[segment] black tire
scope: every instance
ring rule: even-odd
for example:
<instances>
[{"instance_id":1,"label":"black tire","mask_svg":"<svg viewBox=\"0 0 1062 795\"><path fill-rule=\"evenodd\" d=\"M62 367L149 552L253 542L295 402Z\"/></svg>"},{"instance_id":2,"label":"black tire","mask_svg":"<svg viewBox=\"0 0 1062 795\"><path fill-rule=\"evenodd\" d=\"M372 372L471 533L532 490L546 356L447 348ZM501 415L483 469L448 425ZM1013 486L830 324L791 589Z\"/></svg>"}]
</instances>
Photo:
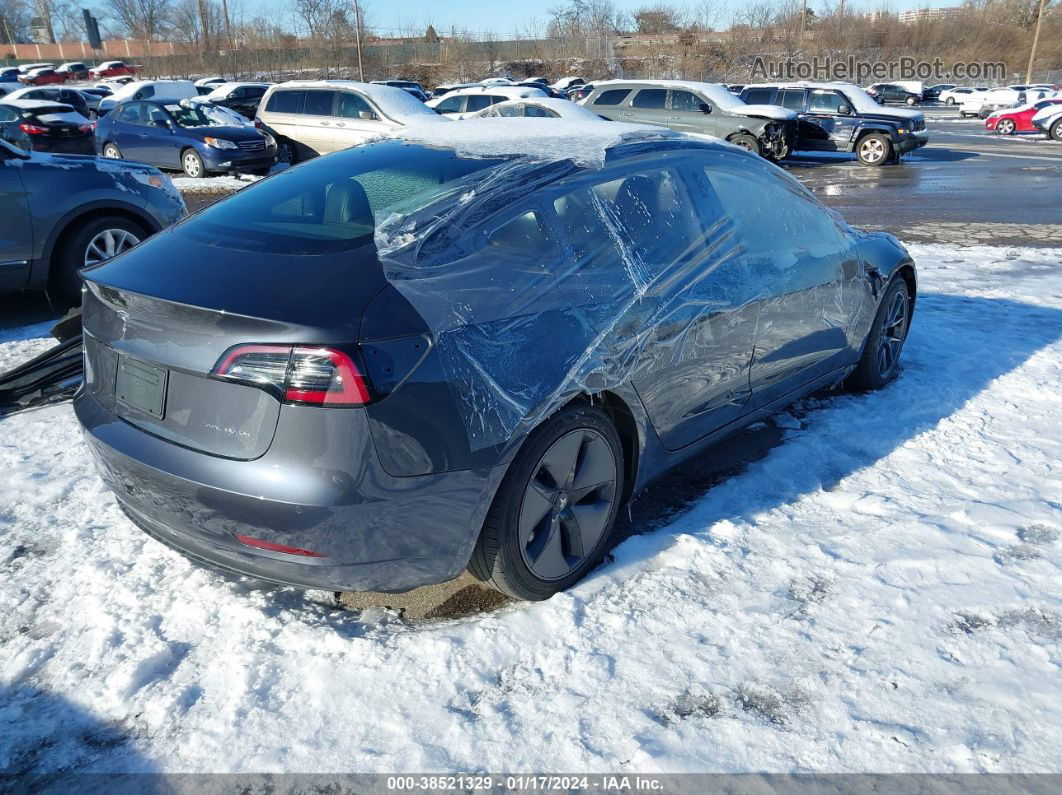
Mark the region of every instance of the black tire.
<instances>
[{"instance_id":1,"label":"black tire","mask_svg":"<svg viewBox=\"0 0 1062 795\"><path fill-rule=\"evenodd\" d=\"M905 101L908 106L914 106L918 101L915 97L911 96L913 97L907 97Z\"/></svg>"},{"instance_id":2,"label":"black tire","mask_svg":"<svg viewBox=\"0 0 1062 795\"><path fill-rule=\"evenodd\" d=\"M82 281L79 271L88 264L97 264L92 260L105 261L107 257L99 257L95 252L104 253L99 249L93 249L93 255L89 256L90 245L108 232L112 232L111 239L115 241L115 255L148 238L150 233L142 226L122 216L108 215L94 217L87 221L76 221L62 232L63 243L58 247L52 258L49 275L49 293L53 301L64 306L76 306L81 304ZM123 239L122 233L131 236L133 240Z\"/></svg>"},{"instance_id":3,"label":"black tire","mask_svg":"<svg viewBox=\"0 0 1062 795\"><path fill-rule=\"evenodd\" d=\"M1060 119L1054 123L1050 129L1049 134L1050 138L1056 141L1062 142L1062 119Z\"/></svg>"},{"instance_id":4,"label":"black tire","mask_svg":"<svg viewBox=\"0 0 1062 795\"><path fill-rule=\"evenodd\" d=\"M864 346L864 351L856 368L848 378L846 384L851 390L864 391L879 389L893 380L900 372L899 359L910 325L913 305L906 282L899 276L895 276L884 291L879 307ZM900 329L893 325L895 308L898 302L903 305L903 325ZM884 354L883 348L889 349Z\"/></svg>"},{"instance_id":5,"label":"black tire","mask_svg":"<svg viewBox=\"0 0 1062 795\"><path fill-rule=\"evenodd\" d=\"M299 156L297 146L291 140L284 138L280 138L277 142L277 163L286 163L289 165L294 165L299 162Z\"/></svg>"},{"instance_id":6,"label":"black tire","mask_svg":"<svg viewBox=\"0 0 1062 795\"><path fill-rule=\"evenodd\" d=\"M1011 119L1003 119L996 125L996 130L999 134L1006 135L1013 135L1016 131L1016 125Z\"/></svg>"},{"instance_id":7,"label":"black tire","mask_svg":"<svg viewBox=\"0 0 1062 795\"><path fill-rule=\"evenodd\" d=\"M762 155L762 149L759 140L751 134L742 133L733 136L726 140L730 143L758 155Z\"/></svg>"},{"instance_id":8,"label":"black tire","mask_svg":"<svg viewBox=\"0 0 1062 795\"><path fill-rule=\"evenodd\" d=\"M182 169L187 177L194 178L203 178L209 175L201 156L194 149L188 148L181 152L181 159Z\"/></svg>"},{"instance_id":9,"label":"black tire","mask_svg":"<svg viewBox=\"0 0 1062 795\"><path fill-rule=\"evenodd\" d=\"M558 412L529 435L500 485L487 516L468 567L474 576L499 591L520 600L541 600L572 586L597 564L608 548L622 493L624 468L622 446L613 424L604 412L588 405L573 405ZM567 480L551 473L567 469L569 454L572 460Z\"/></svg>"},{"instance_id":10,"label":"black tire","mask_svg":"<svg viewBox=\"0 0 1062 795\"><path fill-rule=\"evenodd\" d=\"M121 159L123 156L117 145L109 141L104 144L101 150L102 156L114 159Z\"/></svg>"},{"instance_id":11,"label":"black tire","mask_svg":"<svg viewBox=\"0 0 1062 795\"><path fill-rule=\"evenodd\" d=\"M877 133L871 133L860 139L856 145L856 152L857 158L861 164L874 167L881 166L891 161L893 156L893 148L891 140L885 135Z\"/></svg>"},{"instance_id":12,"label":"black tire","mask_svg":"<svg viewBox=\"0 0 1062 795\"><path fill-rule=\"evenodd\" d=\"M957 103L954 97L949 97L945 102L946 105L951 106Z\"/></svg>"}]
</instances>

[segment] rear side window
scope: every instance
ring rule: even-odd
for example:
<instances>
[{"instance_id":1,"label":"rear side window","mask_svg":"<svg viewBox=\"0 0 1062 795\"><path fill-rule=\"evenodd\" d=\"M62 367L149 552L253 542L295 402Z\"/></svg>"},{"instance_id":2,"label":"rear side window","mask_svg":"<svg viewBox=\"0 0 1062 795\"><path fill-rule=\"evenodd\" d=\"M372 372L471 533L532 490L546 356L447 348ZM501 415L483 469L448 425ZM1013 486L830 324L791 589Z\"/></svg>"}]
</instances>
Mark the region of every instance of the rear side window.
<instances>
[{"instance_id":1,"label":"rear side window","mask_svg":"<svg viewBox=\"0 0 1062 795\"><path fill-rule=\"evenodd\" d=\"M768 88L752 88L746 90L744 101L748 104L772 104L773 100L774 89Z\"/></svg>"},{"instance_id":2,"label":"rear side window","mask_svg":"<svg viewBox=\"0 0 1062 795\"><path fill-rule=\"evenodd\" d=\"M631 89L612 89L603 92L594 99L593 105L612 106L619 105L630 93Z\"/></svg>"},{"instance_id":3,"label":"rear side window","mask_svg":"<svg viewBox=\"0 0 1062 795\"><path fill-rule=\"evenodd\" d=\"M671 109L675 111L692 112L699 112L701 104L705 104L701 98L691 92L682 90L672 90L671 95Z\"/></svg>"},{"instance_id":4,"label":"rear side window","mask_svg":"<svg viewBox=\"0 0 1062 795\"><path fill-rule=\"evenodd\" d=\"M287 90L274 92L270 97L266 109L269 112L284 113L298 113L301 105L303 93L302 91L296 91Z\"/></svg>"},{"instance_id":5,"label":"rear side window","mask_svg":"<svg viewBox=\"0 0 1062 795\"><path fill-rule=\"evenodd\" d=\"M793 255L802 250L815 256L831 255L844 247L843 240L830 213L787 179L755 162L734 162L727 158L717 157L704 169L724 212L734 224L745 251L753 256L770 260L780 269L791 269L796 261Z\"/></svg>"},{"instance_id":6,"label":"rear side window","mask_svg":"<svg viewBox=\"0 0 1062 795\"><path fill-rule=\"evenodd\" d=\"M641 89L635 96L631 104L632 107L647 109L664 109L667 91L668 90L655 88L653 89Z\"/></svg>"},{"instance_id":7,"label":"rear side window","mask_svg":"<svg viewBox=\"0 0 1062 795\"><path fill-rule=\"evenodd\" d=\"M545 224L537 211L529 211L504 224L488 235L488 246L492 251L517 256L541 256L552 249L552 244Z\"/></svg>"},{"instance_id":8,"label":"rear side window","mask_svg":"<svg viewBox=\"0 0 1062 795\"><path fill-rule=\"evenodd\" d=\"M324 116L331 116L335 97L335 92L331 91L311 90L306 90L301 113L305 115Z\"/></svg>"},{"instance_id":9,"label":"rear side window","mask_svg":"<svg viewBox=\"0 0 1062 795\"><path fill-rule=\"evenodd\" d=\"M489 95L471 95L467 97L467 104L466 108L467 112L474 112L484 109L497 102L503 101L504 97Z\"/></svg>"},{"instance_id":10,"label":"rear side window","mask_svg":"<svg viewBox=\"0 0 1062 795\"><path fill-rule=\"evenodd\" d=\"M0 107L0 122L9 122L16 121L18 117L14 111L5 107Z\"/></svg>"},{"instance_id":11,"label":"rear side window","mask_svg":"<svg viewBox=\"0 0 1062 795\"><path fill-rule=\"evenodd\" d=\"M703 245L703 231L684 184L675 172L669 168L644 170L573 191L554 200L554 208L562 231L580 269L626 269L634 279L648 283L656 275ZM614 236L608 232L611 227L621 229L623 251ZM626 262L624 250L634 262Z\"/></svg>"},{"instance_id":12,"label":"rear side window","mask_svg":"<svg viewBox=\"0 0 1062 795\"><path fill-rule=\"evenodd\" d=\"M785 108L796 111L802 111L804 106L804 93L803 89L786 89L779 92L779 104Z\"/></svg>"},{"instance_id":13,"label":"rear side window","mask_svg":"<svg viewBox=\"0 0 1062 795\"><path fill-rule=\"evenodd\" d=\"M551 118L557 117L559 115L552 111L535 105L525 106L523 115L528 117Z\"/></svg>"}]
</instances>

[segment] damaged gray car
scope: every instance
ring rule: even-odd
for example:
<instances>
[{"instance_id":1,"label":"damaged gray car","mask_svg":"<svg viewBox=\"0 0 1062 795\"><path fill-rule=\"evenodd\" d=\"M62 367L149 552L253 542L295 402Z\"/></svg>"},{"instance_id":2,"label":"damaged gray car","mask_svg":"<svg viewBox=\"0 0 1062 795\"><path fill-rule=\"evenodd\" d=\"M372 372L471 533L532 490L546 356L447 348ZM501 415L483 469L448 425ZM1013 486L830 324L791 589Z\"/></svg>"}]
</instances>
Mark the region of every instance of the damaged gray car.
<instances>
[{"instance_id":1,"label":"damaged gray car","mask_svg":"<svg viewBox=\"0 0 1062 795\"><path fill-rule=\"evenodd\" d=\"M538 120L534 141L508 119L479 119L424 129L310 161L244 189L84 275L85 383L74 404L101 473L127 515L145 532L196 561L274 582L334 590L400 590L453 578L466 569L507 595L540 600L577 582L604 557L621 506L663 473L722 438L820 388L845 382L856 389L880 388L896 376L916 297L915 264L894 237L852 230L780 168L728 145L627 125Z\"/></svg>"},{"instance_id":2,"label":"damaged gray car","mask_svg":"<svg viewBox=\"0 0 1062 795\"><path fill-rule=\"evenodd\" d=\"M605 119L667 128L679 132L714 136L773 160L781 160L791 152L797 113L776 105L748 105L720 84L672 80L614 80L595 83L593 91L581 104Z\"/></svg>"}]
</instances>

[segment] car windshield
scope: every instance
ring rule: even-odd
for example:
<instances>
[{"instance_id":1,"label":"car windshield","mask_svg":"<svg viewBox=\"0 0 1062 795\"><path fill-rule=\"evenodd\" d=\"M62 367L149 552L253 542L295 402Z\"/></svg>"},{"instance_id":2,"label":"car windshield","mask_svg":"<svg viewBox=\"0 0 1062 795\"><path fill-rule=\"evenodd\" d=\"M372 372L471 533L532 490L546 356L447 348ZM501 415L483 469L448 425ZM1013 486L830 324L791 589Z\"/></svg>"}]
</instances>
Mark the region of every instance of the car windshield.
<instances>
[{"instance_id":1,"label":"car windshield","mask_svg":"<svg viewBox=\"0 0 1062 795\"><path fill-rule=\"evenodd\" d=\"M410 214L479 180L490 169L506 161L497 159L470 159L458 157L453 151L389 141L343 151L299 165L241 192L176 226L174 232L204 243L238 250L303 255L330 254L352 249L371 241L377 225L394 214Z\"/></svg>"}]
</instances>

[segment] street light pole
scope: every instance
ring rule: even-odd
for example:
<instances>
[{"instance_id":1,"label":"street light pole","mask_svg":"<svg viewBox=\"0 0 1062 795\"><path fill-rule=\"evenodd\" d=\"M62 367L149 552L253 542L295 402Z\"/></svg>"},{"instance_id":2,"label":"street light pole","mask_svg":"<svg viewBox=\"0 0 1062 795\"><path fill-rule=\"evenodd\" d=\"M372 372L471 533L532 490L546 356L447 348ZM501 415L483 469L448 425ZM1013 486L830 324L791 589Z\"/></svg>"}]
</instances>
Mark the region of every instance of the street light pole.
<instances>
[{"instance_id":1,"label":"street light pole","mask_svg":"<svg viewBox=\"0 0 1062 795\"><path fill-rule=\"evenodd\" d=\"M358 0L353 0L355 19L356 46L358 63L359 77L359 81L364 82L364 76L362 56L361 29L361 18L360 5Z\"/></svg>"},{"instance_id":2,"label":"street light pole","mask_svg":"<svg viewBox=\"0 0 1062 795\"><path fill-rule=\"evenodd\" d=\"M1035 57L1039 39L1042 21L1047 0L1040 0L1039 9L1028 65L1026 79L1027 83L1031 84Z\"/></svg>"}]
</instances>

